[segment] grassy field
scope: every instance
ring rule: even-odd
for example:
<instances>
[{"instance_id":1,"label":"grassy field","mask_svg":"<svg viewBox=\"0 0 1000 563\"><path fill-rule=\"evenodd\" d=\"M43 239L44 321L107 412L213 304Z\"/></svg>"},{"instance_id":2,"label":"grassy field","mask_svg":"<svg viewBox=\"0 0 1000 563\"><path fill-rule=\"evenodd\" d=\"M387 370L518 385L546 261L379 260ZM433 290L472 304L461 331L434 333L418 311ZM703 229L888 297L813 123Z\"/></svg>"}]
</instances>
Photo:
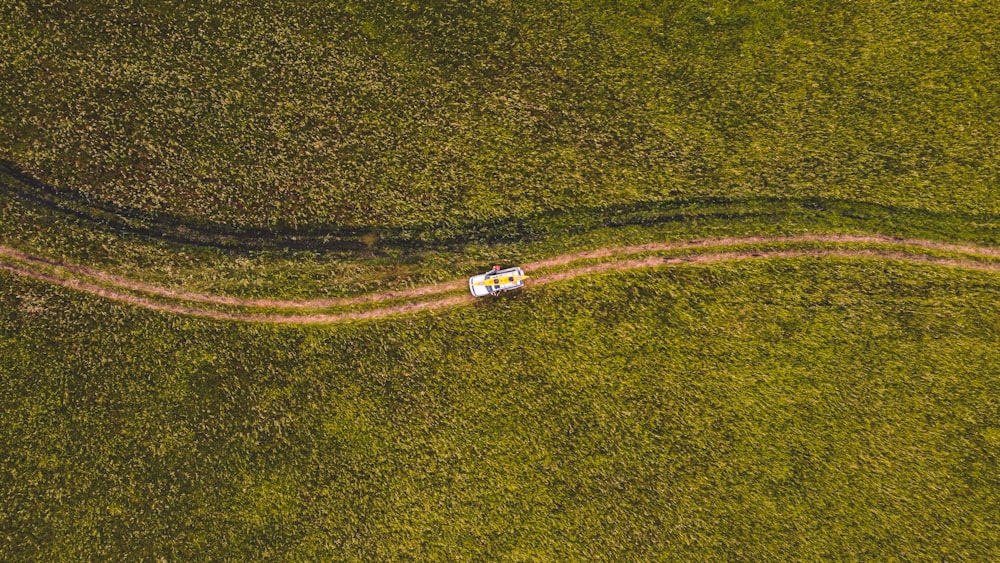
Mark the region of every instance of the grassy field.
<instances>
[{"instance_id":1,"label":"grassy field","mask_svg":"<svg viewBox=\"0 0 1000 563\"><path fill-rule=\"evenodd\" d=\"M709 196L846 199L943 212L999 214L1000 54L993 22L1000 20L996 3L880 2L540 2L293 2L161 2L151 7L122 2L3 3L0 19L0 156L62 191L121 211L136 210L177 221L248 227L444 227L606 205L684 200Z\"/></svg>"},{"instance_id":2,"label":"grassy field","mask_svg":"<svg viewBox=\"0 0 1000 563\"><path fill-rule=\"evenodd\" d=\"M306 327L213 321L140 309L0 272L0 560L611 560L1000 560L1000 281L995 274L877 259L824 257L668 267L546 284L494 300L375 321ZM459 279L497 263L521 264L587 249L665 241L817 233L877 234L1000 247L1000 4L988 2L761 2L656 0L256 2L63 0L0 4L0 245L39 256L31 271L60 277L62 261L178 290L280 299L352 296ZM772 248L851 248L851 243L794 243ZM956 249L926 254L962 259ZM28 264L9 251L0 262Z\"/></svg>"},{"instance_id":3,"label":"grassy field","mask_svg":"<svg viewBox=\"0 0 1000 563\"><path fill-rule=\"evenodd\" d=\"M263 558L564 560L683 559L996 559L1000 554L997 465L1000 448L999 284L991 275L878 261L825 259L670 268L596 278L586 291L571 283L548 286L479 306L376 323L302 329L208 322L132 309L3 275L0 280L0 514L0 559Z\"/></svg>"}]
</instances>

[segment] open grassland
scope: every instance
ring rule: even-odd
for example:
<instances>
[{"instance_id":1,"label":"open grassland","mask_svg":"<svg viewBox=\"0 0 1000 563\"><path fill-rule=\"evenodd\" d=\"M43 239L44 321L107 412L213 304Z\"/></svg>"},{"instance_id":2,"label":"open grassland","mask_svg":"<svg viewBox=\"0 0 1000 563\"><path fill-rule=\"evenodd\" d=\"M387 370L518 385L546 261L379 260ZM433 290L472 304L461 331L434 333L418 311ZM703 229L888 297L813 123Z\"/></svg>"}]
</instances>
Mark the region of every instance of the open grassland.
<instances>
[{"instance_id":1,"label":"open grassland","mask_svg":"<svg viewBox=\"0 0 1000 563\"><path fill-rule=\"evenodd\" d=\"M706 197L822 197L948 212L1000 214L1000 47L995 34L1000 8L996 2L713 2L507 1L440 2L167 2L147 3L104 1L1 4L0 18L0 156L62 191L117 210L135 210L179 221L250 227L444 227L572 209Z\"/></svg>"},{"instance_id":2,"label":"open grassland","mask_svg":"<svg viewBox=\"0 0 1000 563\"><path fill-rule=\"evenodd\" d=\"M538 287L508 298L430 314L374 323L306 328L223 323L157 314L0 273L0 559L284 558L558 560L689 559L997 559L1000 542L998 460L1000 453L1000 287L996 275L870 260L795 260L710 266L679 266Z\"/></svg>"},{"instance_id":3,"label":"open grassland","mask_svg":"<svg viewBox=\"0 0 1000 563\"><path fill-rule=\"evenodd\" d=\"M1000 4L989 2L486 1L59 1L42 3L13 0L0 10L0 559L556 560L1000 559L1000 279L995 272L906 263L907 258L995 271L997 251L937 244L1000 246ZM191 307L246 320L295 315L369 314L379 308L454 300L453 306L369 321L313 326L230 322L158 312L73 291L58 284L189 313ZM532 264L536 285L514 295L473 303L460 280L497 262ZM602 255L608 247L758 236L712 249L691 244ZM715 257L745 262L682 264L561 279L573 272ZM870 240L808 237L871 234Z\"/></svg>"}]
</instances>

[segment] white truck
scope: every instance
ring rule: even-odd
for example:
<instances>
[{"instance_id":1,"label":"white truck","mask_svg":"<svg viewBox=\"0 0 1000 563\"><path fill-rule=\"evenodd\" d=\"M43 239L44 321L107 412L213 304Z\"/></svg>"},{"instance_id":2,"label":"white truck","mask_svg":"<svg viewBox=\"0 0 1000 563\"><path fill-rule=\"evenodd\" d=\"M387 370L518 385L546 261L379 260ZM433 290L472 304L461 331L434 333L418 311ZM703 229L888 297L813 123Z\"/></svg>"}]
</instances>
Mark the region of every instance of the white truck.
<instances>
[{"instance_id":1,"label":"white truck","mask_svg":"<svg viewBox=\"0 0 1000 563\"><path fill-rule=\"evenodd\" d=\"M500 293L523 287L527 278L520 267L514 267L500 270L498 266L489 272L471 277L469 280L469 288L473 296L478 297Z\"/></svg>"}]
</instances>

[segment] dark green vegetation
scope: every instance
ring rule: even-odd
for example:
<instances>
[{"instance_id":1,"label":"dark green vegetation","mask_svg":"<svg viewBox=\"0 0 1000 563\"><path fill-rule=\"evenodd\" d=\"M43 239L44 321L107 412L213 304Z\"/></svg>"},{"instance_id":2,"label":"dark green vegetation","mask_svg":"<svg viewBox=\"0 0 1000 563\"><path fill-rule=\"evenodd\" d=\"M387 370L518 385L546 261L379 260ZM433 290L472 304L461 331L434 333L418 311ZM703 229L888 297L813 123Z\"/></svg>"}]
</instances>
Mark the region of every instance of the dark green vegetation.
<instances>
[{"instance_id":1,"label":"dark green vegetation","mask_svg":"<svg viewBox=\"0 0 1000 563\"><path fill-rule=\"evenodd\" d=\"M706 197L822 197L949 212L999 214L1000 44L994 39L1000 8L996 2L945 3L928 1L878 2L388 2L160 2L152 4L89 1L47 3L5 2L0 15L0 156L59 188L119 209L134 209L176 219L248 227L445 227L492 219L521 218L556 210Z\"/></svg>"},{"instance_id":2,"label":"dark green vegetation","mask_svg":"<svg viewBox=\"0 0 1000 563\"><path fill-rule=\"evenodd\" d=\"M997 559L1000 542L998 463L1000 459L1000 284L993 275L870 261L796 260L711 267L682 267L600 277L587 293L572 284L540 287L508 299L419 318L311 329L204 322L127 308L3 275L0 282L0 559L72 558L255 559L267 554L290 558L548 560L703 559Z\"/></svg>"}]
</instances>

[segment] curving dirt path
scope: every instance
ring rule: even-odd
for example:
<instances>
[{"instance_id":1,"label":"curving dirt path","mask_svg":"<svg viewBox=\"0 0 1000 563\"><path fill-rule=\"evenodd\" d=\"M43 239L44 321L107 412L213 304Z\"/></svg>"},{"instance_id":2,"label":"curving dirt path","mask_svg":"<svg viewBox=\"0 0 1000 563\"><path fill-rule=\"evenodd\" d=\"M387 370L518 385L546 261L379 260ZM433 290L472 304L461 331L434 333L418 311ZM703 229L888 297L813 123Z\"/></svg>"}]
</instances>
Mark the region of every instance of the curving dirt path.
<instances>
[{"instance_id":1,"label":"curving dirt path","mask_svg":"<svg viewBox=\"0 0 1000 563\"><path fill-rule=\"evenodd\" d=\"M805 243L820 243L893 244L928 250L952 252L991 257L1000 257L1000 249L975 245L947 243L931 240L898 238L881 235L812 234L802 235L763 237L733 237L677 242L651 243L640 245L620 247L611 247L559 256L523 266L533 270L542 268L562 265L576 261L623 255L676 250L698 249L712 247Z\"/></svg>"},{"instance_id":2,"label":"curving dirt path","mask_svg":"<svg viewBox=\"0 0 1000 563\"><path fill-rule=\"evenodd\" d=\"M0 246L0 258L5 256L32 265L55 267L118 288L159 297L208 304L245 307L293 309L317 309L382 302L392 299L414 298L444 293L464 288L467 282L461 280L403 290L391 291L346 298L333 298L293 300L241 298L175 290L132 280L87 267L30 255L10 247ZM523 265L524 269L530 271L566 265L578 261L646 253L702 249L717 247L774 244L815 243L896 244L914 248L970 254L974 256L1000 257L1000 249L980 246L955 244L917 239L901 239L878 235L800 235L776 237L740 237L668 242L606 248L563 255Z\"/></svg>"},{"instance_id":3,"label":"curving dirt path","mask_svg":"<svg viewBox=\"0 0 1000 563\"><path fill-rule=\"evenodd\" d=\"M465 287L465 281L457 281L434 285L347 298L312 299L295 301L285 300L241 298L226 296L180 291L144 283L83 266L33 256L6 246L0 246L0 257L7 257L32 265L53 267L92 279L120 289L140 292L159 297L220 305L267 308L314 309L354 305L403 298L411 298L447 292Z\"/></svg>"},{"instance_id":4,"label":"curving dirt path","mask_svg":"<svg viewBox=\"0 0 1000 563\"><path fill-rule=\"evenodd\" d=\"M377 318L411 312L439 309L476 301L471 295L443 296L447 293L466 287L466 280L461 280L399 291L336 299L288 300L246 299L173 290L131 280L82 266L64 263L30 255L9 247L0 246L0 260L7 257L8 263L0 263L1 270L120 302L168 313L190 315L219 320L289 324L324 324ZM705 264L767 258L824 257L852 257L885 259L1000 273L1000 262L984 262L976 259L1000 257L1000 249L915 239L900 239L876 235L801 235L799 236L724 238L682 242L670 242L606 248L564 255L524 265L526 272L564 266L580 261L648 253L684 250L703 250L707 252L676 257L651 256L638 259L605 262L531 276L531 285L541 285L612 270L619 271L686 263ZM392 299L425 297L442 294L441 299L398 304L365 310L334 313L288 314L223 311L197 306L162 302L155 298L165 298L197 303L254 308L320 309L329 307L383 302ZM844 243L879 245L894 245L911 251L880 249L778 249L724 251L725 247L795 243ZM913 251L943 251L968 255L970 258L948 258L924 254L914 254ZM93 280L62 277L41 271L42 267L54 268Z\"/></svg>"}]
</instances>

